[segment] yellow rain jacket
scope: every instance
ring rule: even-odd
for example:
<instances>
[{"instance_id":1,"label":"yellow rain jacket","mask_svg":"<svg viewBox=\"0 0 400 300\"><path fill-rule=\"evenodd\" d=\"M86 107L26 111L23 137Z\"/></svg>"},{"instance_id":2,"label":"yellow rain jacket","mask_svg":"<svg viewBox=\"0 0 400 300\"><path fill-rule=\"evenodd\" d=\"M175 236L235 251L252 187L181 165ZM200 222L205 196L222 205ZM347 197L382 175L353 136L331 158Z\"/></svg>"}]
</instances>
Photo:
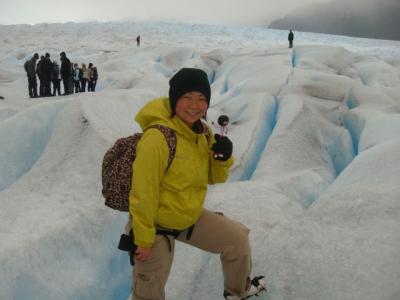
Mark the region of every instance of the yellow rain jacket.
<instances>
[{"instance_id":1,"label":"yellow rain jacket","mask_svg":"<svg viewBox=\"0 0 400 300\"><path fill-rule=\"evenodd\" d=\"M196 222L202 211L208 184L221 183L227 181L229 170L233 163L232 157L226 161L214 160L210 148L215 141L210 129L211 144L209 145L204 134L197 134L190 128L176 115L171 118L171 110L168 98L157 98L146 104L137 115L135 119L140 125L144 133L137 147L137 155L133 165L133 177L130 198L129 210L132 217L133 227L136 245L143 247L150 247L154 244L157 225L170 229L183 230L188 228ZM177 136L176 154L167 172L169 149L164 136L158 129L151 128L146 130L149 126L157 124L164 125L174 130Z\"/></svg>"}]
</instances>

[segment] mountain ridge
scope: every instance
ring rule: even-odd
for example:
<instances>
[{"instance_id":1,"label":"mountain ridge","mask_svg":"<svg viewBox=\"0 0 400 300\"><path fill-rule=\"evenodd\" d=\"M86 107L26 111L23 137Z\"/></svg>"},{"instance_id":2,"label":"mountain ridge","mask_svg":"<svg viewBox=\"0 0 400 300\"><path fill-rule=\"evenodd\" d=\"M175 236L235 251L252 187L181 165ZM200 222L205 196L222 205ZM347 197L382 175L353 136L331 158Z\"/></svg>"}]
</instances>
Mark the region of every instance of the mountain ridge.
<instances>
[{"instance_id":1,"label":"mountain ridge","mask_svg":"<svg viewBox=\"0 0 400 300\"><path fill-rule=\"evenodd\" d=\"M400 40L400 1L393 0L354 0L350 2L343 0L330 1L332 2L307 5L288 14L282 18L272 21L267 28L276 29L292 29L296 31L303 31L359 37L377 39Z\"/></svg>"}]
</instances>

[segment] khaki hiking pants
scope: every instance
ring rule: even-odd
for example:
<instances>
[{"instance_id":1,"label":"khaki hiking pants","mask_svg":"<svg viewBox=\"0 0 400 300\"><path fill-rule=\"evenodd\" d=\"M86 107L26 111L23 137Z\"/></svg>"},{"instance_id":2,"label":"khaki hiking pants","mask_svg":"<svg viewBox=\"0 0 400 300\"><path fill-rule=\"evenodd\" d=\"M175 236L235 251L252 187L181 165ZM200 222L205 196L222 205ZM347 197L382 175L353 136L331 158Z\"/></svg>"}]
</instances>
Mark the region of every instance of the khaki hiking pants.
<instances>
[{"instance_id":1,"label":"khaki hiking pants","mask_svg":"<svg viewBox=\"0 0 400 300\"><path fill-rule=\"evenodd\" d=\"M251 253L248 236L249 230L247 227L220 214L211 212L204 209L199 219L195 225L191 237L187 241L187 230L182 232L176 239L180 241L211 253L220 254L224 278L224 286L225 290L240 297L244 297L246 292L250 286L251 258ZM172 236L168 236L169 244L165 236L157 235L155 243L152 249L151 255L147 261L143 262L135 260L135 266L133 269L133 285L132 300L165 300L165 293L164 288L168 278L170 271L174 254L175 241ZM223 290L220 291L222 296Z\"/></svg>"}]
</instances>

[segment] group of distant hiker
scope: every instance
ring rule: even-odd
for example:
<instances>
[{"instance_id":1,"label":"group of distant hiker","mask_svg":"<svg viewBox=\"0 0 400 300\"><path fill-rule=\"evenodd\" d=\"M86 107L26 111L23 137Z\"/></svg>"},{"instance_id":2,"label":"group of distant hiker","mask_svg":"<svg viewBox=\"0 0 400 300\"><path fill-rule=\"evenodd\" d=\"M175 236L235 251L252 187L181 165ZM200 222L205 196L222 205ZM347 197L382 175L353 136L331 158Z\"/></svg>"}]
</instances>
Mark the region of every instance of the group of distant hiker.
<instances>
[{"instance_id":1,"label":"group of distant hiker","mask_svg":"<svg viewBox=\"0 0 400 300\"><path fill-rule=\"evenodd\" d=\"M74 93L85 92L88 85L88 92L94 92L95 90L98 78L98 72L96 67L91 62L86 68L86 64L82 63L80 68L77 63L71 63L65 52L61 52L60 55L61 67L55 60L51 61L49 52L39 58L38 52L34 54L31 59L27 60L24 65L24 68L27 74L28 80L28 88L30 98L54 96L59 95L66 95ZM61 94L61 80L63 84L64 92L65 93ZM37 89L37 76L39 79L39 95Z\"/></svg>"}]
</instances>

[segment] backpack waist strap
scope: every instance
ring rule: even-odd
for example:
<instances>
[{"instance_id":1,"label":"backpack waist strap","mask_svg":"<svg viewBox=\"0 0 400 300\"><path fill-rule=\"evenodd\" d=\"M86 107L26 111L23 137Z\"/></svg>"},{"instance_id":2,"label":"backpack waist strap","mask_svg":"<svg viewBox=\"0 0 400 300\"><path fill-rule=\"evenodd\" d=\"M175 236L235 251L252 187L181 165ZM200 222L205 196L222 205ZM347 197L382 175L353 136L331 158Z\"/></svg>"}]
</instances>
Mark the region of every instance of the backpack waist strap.
<instances>
[{"instance_id":1,"label":"backpack waist strap","mask_svg":"<svg viewBox=\"0 0 400 300\"><path fill-rule=\"evenodd\" d=\"M174 240L175 239L183 232L187 230L186 239L189 240L190 240L195 224L194 224L187 229L181 230L171 229L167 229L162 227L158 227L156 230L156 234L164 236L167 239L170 251L172 250L172 246L168 236L173 236Z\"/></svg>"}]
</instances>

